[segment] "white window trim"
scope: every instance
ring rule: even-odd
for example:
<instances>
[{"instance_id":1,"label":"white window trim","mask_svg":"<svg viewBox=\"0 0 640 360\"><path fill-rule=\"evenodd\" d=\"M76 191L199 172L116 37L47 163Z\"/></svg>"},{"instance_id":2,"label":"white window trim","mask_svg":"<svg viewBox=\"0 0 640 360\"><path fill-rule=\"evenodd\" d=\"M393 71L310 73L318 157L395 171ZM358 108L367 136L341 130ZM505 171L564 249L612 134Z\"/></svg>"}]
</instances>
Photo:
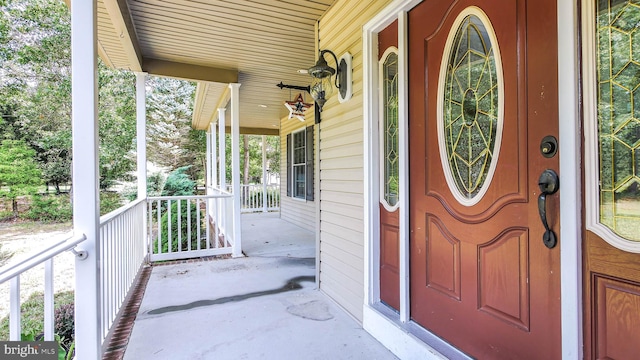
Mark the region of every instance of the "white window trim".
<instances>
[{"instance_id":1,"label":"white window trim","mask_svg":"<svg viewBox=\"0 0 640 360\"><path fill-rule=\"evenodd\" d=\"M379 188L380 192L379 196L380 202L388 212L394 212L400 207L401 199L399 198L395 205L389 204L385 196L385 186L386 182L385 175L385 150L384 146L386 134L384 127L385 127L384 116L385 113L384 108L385 105L383 101L379 101L379 106L378 113L380 117L378 122L379 142L380 153L379 160L380 160L379 167L380 184ZM384 65L388 56L392 53L398 55L398 49L394 46L390 46L385 51L382 56L378 61L378 77L379 99L384 99ZM399 122L400 122L400 116L398 111L398 160L400 163L400 147L401 149ZM398 188L400 192L401 180L399 177L398 182ZM399 93L400 82L398 82L398 91ZM398 175L402 177L403 173ZM398 57L398 63L400 60Z\"/></svg>"},{"instance_id":2,"label":"white window trim","mask_svg":"<svg viewBox=\"0 0 640 360\"><path fill-rule=\"evenodd\" d=\"M306 139L306 128L302 128L302 129L291 132L291 149L287 150L291 152L291 168L287 170L290 172L289 181L291 181L291 198L300 201L306 202L306 184L307 176L306 172L307 162L306 146L307 148ZM295 151L294 153L295 145L295 136L301 134L304 140L304 151L305 159L304 163L300 164L295 164ZM296 195L296 182L294 168L296 167L303 167L305 176L304 189L302 197Z\"/></svg>"},{"instance_id":3,"label":"white window trim","mask_svg":"<svg viewBox=\"0 0 640 360\"><path fill-rule=\"evenodd\" d=\"M583 1L582 5L583 11L583 87L584 109L585 159L585 213L586 222L585 227L599 236L609 244L621 250L633 253L640 253L640 241L634 241L626 239L616 233L600 221L600 206L599 201L600 197L599 186L600 182L599 165L599 150L597 112L597 92L596 55L597 51L595 22L596 16L596 10L594 4L589 1Z\"/></svg>"}]
</instances>

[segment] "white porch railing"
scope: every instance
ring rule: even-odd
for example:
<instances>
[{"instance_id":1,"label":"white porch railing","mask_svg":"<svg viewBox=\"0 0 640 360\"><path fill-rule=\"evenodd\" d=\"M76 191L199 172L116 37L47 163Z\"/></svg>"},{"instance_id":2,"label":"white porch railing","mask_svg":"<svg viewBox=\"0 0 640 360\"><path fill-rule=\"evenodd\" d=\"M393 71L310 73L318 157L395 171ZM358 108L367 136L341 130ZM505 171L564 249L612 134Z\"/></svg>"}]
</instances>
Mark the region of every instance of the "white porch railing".
<instances>
[{"instance_id":1,"label":"white porch railing","mask_svg":"<svg viewBox=\"0 0 640 360\"><path fill-rule=\"evenodd\" d=\"M89 327L99 327L103 347L117 318L130 290L136 279L147 255L144 237L145 226L144 222L145 200L141 199L131 203L102 217L100 223L100 237L99 242L101 267L99 271L99 285L101 309L99 319L76 319L75 327L76 333L83 331ZM75 252L74 248L86 239L85 235L71 237L53 244L18 263L0 269L0 284L11 279L10 308L10 340L20 340L22 331L20 313L20 274L40 264L45 263L44 278L44 339L49 341L54 339L54 286L53 265L55 256L67 250L74 251L81 260L87 257L85 252Z\"/></svg>"},{"instance_id":2,"label":"white porch railing","mask_svg":"<svg viewBox=\"0 0 640 360\"><path fill-rule=\"evenodd\" d=\"M240 196L241 200L241 212L245 213L267 211L276 211L280 210L280 186L277 184L267 185L266 190L267 194L266 199L266 205L263 201L264 197L264 186L261 184L240 184L241 190ZM226 185L226 192L233 193L232 185Z\"/></svg>"},{"instance_id":3,"label":"white porch railing","mask_svg":"<svg viewBox=\"0 0 640 360\"><path fill-rule=\"evenodd\" d=\"M130 291L145 262L225 254L231 254L233 250L233 195L219 191L217 195L199 196L159 197L138 200L100 218L99 260L99 290L100 312L98 319L76 319L76 332L86 331L87 327L99 327L103 349ZM21 325L20 274L44 262L44 340L54 340L53 263L57 255L68 250L74 251L81 260L87 257L86 252L76 252L74 248L87 239L84 234L59 241L27 258L17 263L0 269L0 283L11 280L10 307L10 340L20 340L22 331Z\"/></svg>"},{"instance_id":4,"label":"white porch railing","mask_svg":"<svg viewBox=\"0 0 640 360\"><path fill-rule=\"evenodd\" d=\"M145 236L145 209L146 203L144 199L140 199L101 217L100 222L100 260L102 265L100 276L101 322L100 320L101 337L103 344L119 314L120 310L144 263L147 256Z\"/></svg>"},{"instance_id":5,"label":"white porch railing","mask_svg":"<svg viewBox=\"0 0 640 360\"><path fill-rule=\"evenodd\" d=\"M228 254L232 253L234 243L233 234L233 197L230 193L219 192L214 195L196 196L149 197L148 202L148 213L149 251L150 261L162 261Z\"/></svg>"},{"instance_id":6,"label":"white porch railing","mask_svg":"<svg viewBox=\"0 0 640 360\"><path fill-rule=\"evenodd\" d=\"M249 185L241 185L241 212L246 213L250 212L273 211L278 211L280 208L280 190L279 185L266 185L266 199L264 195L264 186L260 184L251 184Z\"/></svg>"},{"instance_id":7,"label":"white porch railing","mask_svg":"<svg viewBox=\"0 0 640 360\"><path fill-rule=\"evenodd\" d=\"M54 340L54 300L53 283L54 279L53 272L54 257L61 253L74 248L86 239L86 235L79 235L70 237L64 240L59 241L23 260L15 264L6 266L0 269L0 283L10 280L10 341L20 341L22 332L21 321L20 277L23 273L43 263L45 264L44 273L44 340L49 341Z\"/></svg>"}]
</instances>

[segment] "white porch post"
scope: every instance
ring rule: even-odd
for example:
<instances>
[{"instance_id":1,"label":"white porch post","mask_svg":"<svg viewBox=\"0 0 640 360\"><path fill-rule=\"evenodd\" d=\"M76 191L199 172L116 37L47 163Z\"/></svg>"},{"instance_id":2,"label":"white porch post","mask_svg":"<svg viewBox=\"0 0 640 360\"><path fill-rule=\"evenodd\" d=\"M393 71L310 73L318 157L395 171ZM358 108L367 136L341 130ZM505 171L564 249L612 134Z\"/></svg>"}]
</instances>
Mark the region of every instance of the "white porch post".
<instances>
[{"instance_id":1,"label":"white porch post","mask_svg":"<svg viewBox=\"0 0 640 360\"><path fill-rule=\"evenodd\" d=\"M216 189L218 184L217 171L217 141L216 124L212 122L210 126L211 152L211 158L212 158L210 171L211 181L211 186Z\"/></svg>"},{"instance_id":2,"label":"white porch post","mask_svg":"<svg viewBox=\"0 0 640 360\"><path fill-rule=\"evenodd\" d=\"M206 167L205 171L206 175L205 188L205 192L207 195L211 195L213 191L209 188L212 186L211 175L212 158L211 153L212 152L211 135L210 131L206 131Z\"/></svg>"},{"instance_id":3,"label":"white porch post","mask_svg":"<svg viewBox=\"0 0 640 360\"><path fill-rule=\"evenodd\" d=\"M230 101L231 115L231 138L232 160L232 170L233 206L233 237L234 243L232 257L242 257L241 234L241 221L240 217L241 213L240 183L240 167L239 138L240 134L239 129L239 83L233 83L228 85L231 91Z\"/></svg>"},{"instance_id":4,"label":"white porch post","mask_svg":"<svg viewBox=\"0 0 640 360\"><path fill-rule=\"evenodd\" d=\"M137 168L137 195L138 199L147 199L147 170L146 139L146 81L147 73L137 72L136 75L136 124ZM149 239L147 237L148 233L147 220L147 207L145 206L143 210L142 219L139 219L144 226L142 232L143 236L139 241L143 241L146 257L149 249L148 243Z\"/></svg>"},{"instance_id":5,"label":"white porch post","mask_svg":"<svg viewBox=\"0 0 640 360\"><path fill-rule=\"evenodd\" d=\"M147 197L147 187L146 144L146 73L136 73L136 115L137 123L136 134L137 156L137 171L138 199L142 199Z\"/></svg>"},{"instance_id":6,"label":"white porch post","mask_svg":"<svg viewBox=\"0 0 640 360\"><path fill-rule=\"evenodd\" d=\"M222 191L226 191L226 153L225 130L225 124L226 108L219 108L218 111L219 140L219 147L220 157L219 164L220 172L219 176L220 182L220 188Z\"/></svg>"},{"instance_id":7,"label":"white porch post","mask_svg":"<svg viewBox=\"0 0 640 360\"><path fill-rule=\"evenodd\" d=\"M262 168L263 190L263 212L268 212L267 189L267 175L266 152L266 135L262 135Z\"/></svg>"},{"instance_id":8,"label":"white porch post","mask_svg":"<svg viewBox=\"0 0 640 360\"><path fill-rule=\"evenodd\" d=\"M80 250L88 251L88 257L82 260L76 256L75 271L76 280L75 291L75 307L76 359L101 359L101 313L99 271L101 266L99 249L99 183L97 95L98 91L97 78L97 59L96 12L97 1L73 1L71 5L72 49L72 132L73 156L72 177L73 189L73 224L76 235L85 234L88 239L79 245Z\"/></svg>"}]
</instances>

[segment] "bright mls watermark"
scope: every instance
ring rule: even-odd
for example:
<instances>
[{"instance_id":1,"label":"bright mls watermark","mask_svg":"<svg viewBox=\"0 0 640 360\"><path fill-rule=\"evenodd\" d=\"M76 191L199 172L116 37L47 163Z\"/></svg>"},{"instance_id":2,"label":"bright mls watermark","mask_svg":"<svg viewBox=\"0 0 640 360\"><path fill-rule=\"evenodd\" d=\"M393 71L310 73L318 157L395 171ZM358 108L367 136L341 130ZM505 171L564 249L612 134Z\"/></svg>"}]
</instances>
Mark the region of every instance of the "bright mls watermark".
<instances>
[{"instance_id":1,"label":"bright mls watermark","mask_svg":"<svg viewBox=\"0 0 640 360\"><path fill-rule=\"evenodd\" d=\"M58 360L58 343L55 341L0 341L0 359L5 360L21 359L34 360Z\"/></svg>"}]
</instances>

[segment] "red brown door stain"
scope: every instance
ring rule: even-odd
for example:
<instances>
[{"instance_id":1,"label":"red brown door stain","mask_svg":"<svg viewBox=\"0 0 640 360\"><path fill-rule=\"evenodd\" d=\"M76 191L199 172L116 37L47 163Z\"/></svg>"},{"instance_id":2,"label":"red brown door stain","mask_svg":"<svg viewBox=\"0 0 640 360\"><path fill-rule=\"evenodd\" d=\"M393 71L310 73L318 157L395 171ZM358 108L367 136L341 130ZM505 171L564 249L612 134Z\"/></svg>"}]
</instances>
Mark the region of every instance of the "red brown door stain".
<instances>
[{"instance_id":1,"label":"red brown door stain","mask_svg":"<svg viewBox=\"0 0 640 360\"><path fill-rule=\"evenodd\" d=\"M606 242L594 233L587 231L584 246L584 269L585 315L584 319L585 329L585 359L637 359L640 355L640 254L629 253L616 248Z\"/></svg>"},{"instance_id":2,"label":"red brown door stain","mask_svg":"<svg viewBox=\"0 0 640 360\"><path fill-rule=\"evenodd\" d=\"M558 170L558 157L544 159L539 150L540 141L547 135L558 136L557 47L556 2L551 0L527 1L501 0L473 1L443 1L427 0L409 12L409 31L410 262L412 319L464 352L479 359L556 359L561 357L560 312L560 246L549 249L541 242L544 231L537 209L538 177L546 169ZM496 170L485 195L474 206L464 206L457 201L446 182L438 145L437 112L439 71L447 37L456 17L468 6L476 6L485 12L494 29L501 54L504 79L504 123ZM547 197L550 226L559 234L559 193Z\"/></svg>"},{"instance_id":3,"label":"red brown door stain","mask_svg":"<svg viewBox=\"0 0 640 360\"><path fill-rule=\"evenodd\" d=\"M400 304L399 273L399 207L393 211L389 211L381 204L379 205L380 213L380 297L382 302L399 311ZM378 34L378 58L380 62L385 60L381 58L388 47L397 47L398 34L397 19Z\"/></svg>"}]
</instances>

